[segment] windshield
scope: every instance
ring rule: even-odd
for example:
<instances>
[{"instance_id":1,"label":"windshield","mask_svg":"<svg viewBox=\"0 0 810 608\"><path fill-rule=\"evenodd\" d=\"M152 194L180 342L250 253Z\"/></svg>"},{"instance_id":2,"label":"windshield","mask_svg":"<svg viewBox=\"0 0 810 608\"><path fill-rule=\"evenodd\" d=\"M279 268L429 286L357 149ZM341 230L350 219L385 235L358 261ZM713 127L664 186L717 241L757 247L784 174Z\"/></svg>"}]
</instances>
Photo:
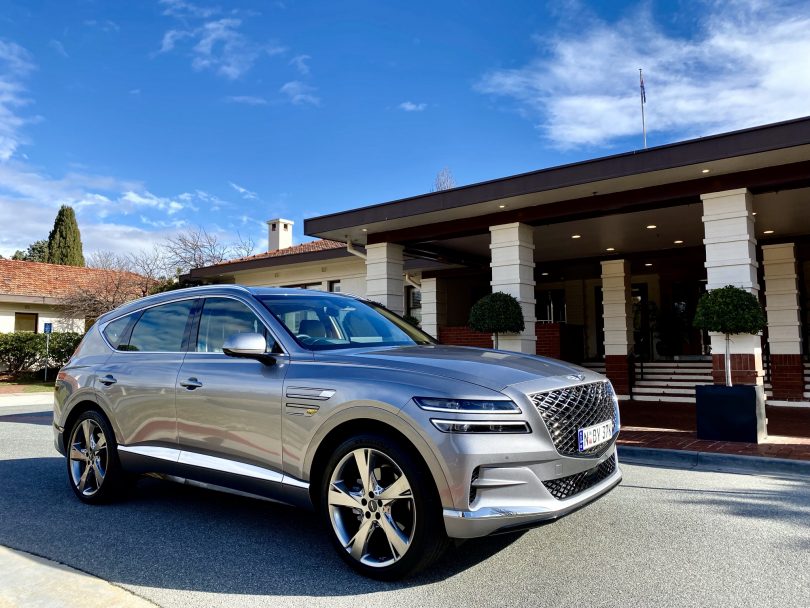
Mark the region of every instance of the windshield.
<instances>
[{"instance_id":1,"label":"windshield","mask_svg":"<svg viewBox=\"0 0 810 608\"><path fill-rule=\"evenodd\" d=\"M258 295L258 299L295 339L302 346L311 350L322 350L371 346L406 346L418 344L432 344L433 340L426 334L379 305L343 296L325 296L304 293L280 295Z\"/></svg>"}]
</instances>

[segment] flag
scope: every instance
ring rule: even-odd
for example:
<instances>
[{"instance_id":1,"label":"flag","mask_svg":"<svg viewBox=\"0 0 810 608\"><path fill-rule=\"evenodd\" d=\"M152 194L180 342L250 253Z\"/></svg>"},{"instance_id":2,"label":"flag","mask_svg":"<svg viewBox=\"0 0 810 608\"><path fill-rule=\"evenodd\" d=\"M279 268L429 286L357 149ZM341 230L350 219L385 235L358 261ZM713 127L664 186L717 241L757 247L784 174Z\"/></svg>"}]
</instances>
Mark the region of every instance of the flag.
<instances>
[{"instance_id":1,"label":"flag","mask_svg":"<svg viewBox=\"0 0 810 608\"><path fill-rule=\"evenodd\" d=\"M642 104L646 104L646 94L643 76L640 69L640 91Z\"/></svg>"}]
</instances>

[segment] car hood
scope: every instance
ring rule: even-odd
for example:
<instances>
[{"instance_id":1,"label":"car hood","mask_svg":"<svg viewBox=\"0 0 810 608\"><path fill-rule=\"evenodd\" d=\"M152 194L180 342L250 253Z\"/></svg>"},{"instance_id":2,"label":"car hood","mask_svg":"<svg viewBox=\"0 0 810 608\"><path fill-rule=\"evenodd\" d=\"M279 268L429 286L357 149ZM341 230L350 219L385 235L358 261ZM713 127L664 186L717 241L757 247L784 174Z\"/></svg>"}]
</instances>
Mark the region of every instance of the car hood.
<instances>
[{"instance_id":1,"label":"car hood","mask_svg":"<svg viewBox=\"0 0 810 608\"><path fill-rule=\"evenodd\" d=\"M430 346L382 347L323 352L318 353L317 358L347 364L364 365L412 373L428 374L463 381L499 391L508 386L541 378L547 378L577 374L596 375L590 371L575 365L547 358L511 352L465 347L435 345Z\"/></svg>"}]
</instances>

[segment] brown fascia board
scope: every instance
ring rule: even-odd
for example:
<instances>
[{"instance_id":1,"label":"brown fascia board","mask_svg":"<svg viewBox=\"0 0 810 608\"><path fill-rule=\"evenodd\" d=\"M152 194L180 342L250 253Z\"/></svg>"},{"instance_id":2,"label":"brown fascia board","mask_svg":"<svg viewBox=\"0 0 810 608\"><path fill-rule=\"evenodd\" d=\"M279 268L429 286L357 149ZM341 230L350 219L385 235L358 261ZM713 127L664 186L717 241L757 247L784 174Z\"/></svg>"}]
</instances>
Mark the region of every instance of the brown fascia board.
<instances>
[{"instance_id":1,"label":"brown fascia board","mask_svg":"<svg viewBox=\"0 0 810 608\"><path fill-rule=\"evenodd\" d=\"M182 277L192 280L230 274L242 271L263 269L302 263L330 260L349 257L354 257L344 247L324 250L287 255L283 255L226 263L194 269Z\"/></svg>"},{"instance_id":2,"label":"brown fascia board","mask_svg":"<svg viewBox=\"0 0 810 608\"><path fill-rule=\"evenodd\" d=\"M331 231L477 204L484 202L657 171L810 144L810 116L797 119L630 152L530 172L447 190L402 199L332 214L306 219L304 225L305 235L316 236Z\"/></svg>"}]
</instances>

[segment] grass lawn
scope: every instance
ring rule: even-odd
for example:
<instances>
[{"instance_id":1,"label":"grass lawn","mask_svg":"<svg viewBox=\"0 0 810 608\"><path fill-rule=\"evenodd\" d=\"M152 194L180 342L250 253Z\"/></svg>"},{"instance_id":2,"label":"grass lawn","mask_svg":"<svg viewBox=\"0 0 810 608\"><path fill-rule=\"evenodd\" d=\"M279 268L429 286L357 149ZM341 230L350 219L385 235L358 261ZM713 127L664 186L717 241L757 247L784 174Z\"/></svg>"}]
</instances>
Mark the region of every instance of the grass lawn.
<instances>
[{"instance_id":1,"label":"grass lawn","mask_svg":"<svg viewBox=\"0 0 810 608\"><path fill-rule=\"evenodd\" d=\"M53 391L56 372L49 372L49 379L47 382L43 381L41 373L33 377L28 375L13 379L6 377L0 377L0 394L5 393L19 393L46 392Z\"/></svg>"}]
</instances>

